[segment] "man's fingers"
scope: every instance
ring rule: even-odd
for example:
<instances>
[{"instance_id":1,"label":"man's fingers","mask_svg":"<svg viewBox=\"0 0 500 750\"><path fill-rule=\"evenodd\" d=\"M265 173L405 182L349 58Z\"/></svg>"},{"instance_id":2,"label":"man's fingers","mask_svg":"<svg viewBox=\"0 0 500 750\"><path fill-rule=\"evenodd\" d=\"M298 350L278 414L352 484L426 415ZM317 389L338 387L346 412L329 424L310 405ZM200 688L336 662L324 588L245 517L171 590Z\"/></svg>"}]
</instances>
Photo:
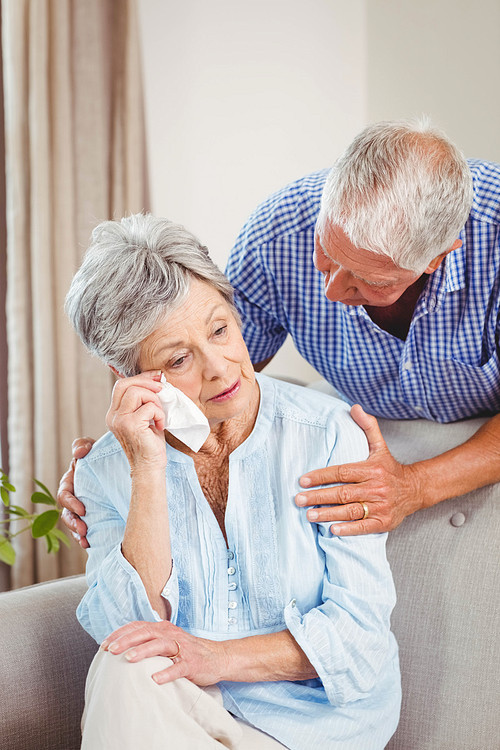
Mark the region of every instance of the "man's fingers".
<instances>
[{"instance_id":1,"label":"man's fingers","mask_svg":"<svg viewBox=\"0 0 500 750\"><path fill-rule=\"evenodd\" d=\"M333 487L298 493L295 498L296 504L300 507L320 505L344 505L362 502L367 499L368 493L366 487L362 484L344 484Z\"/></svg>"},{"instance_id":2,"label":"man's fingers","mask_svg":"<svg viewBox=\"0 0 500 750\"><path fill-rule=\"evenodd\" d=\"M357 483L365 481L371 477L370 468L364 460L356 463L329 466L311 471L300 477L299 482L300 486L306 488L330 484L349 483Z\"/></svg>"},{"instance_id":3,"label":"man's fingers","mask_svg":"<svg viewBox=\"0 0 500 750\"><path fill-rule=\"evenodd\" d=\"M379 427L377 420L374 416L367 414L359 404L355 404L351 409L351 415L353 419L365 433L368 442L370 454L375 451L382 448L386 448L386 444Z\"/></svg>"},{"instance_id":4,"label":"man's fingers","mask_svg":"<svg viewBox=\"0 0 500 750\"><path fill-rule=\"evenodd\" d=\"M329 528L334 536L352 536L385 532L382 522L378 519L374 518L368 518L365 520L361 520L351 523L346 523L334 524Z\"/></svg>"},{"instance_id":5,"label":"man's fingers","mask_svg":"<svg viewBox=\"0 0 500 750\"><path fill-rule=\"evenodd\" d=\"M72 494L73 486L71 483L71 490L61 484L57 496L57 503L64 509L66 509L76 516L85 516L85 507L81 501Z\"/></svg>"},{"instance_id":6,"label":"man's fingers","mask_svg":"<svg viewBox=\"0 0 500 750\"><path fill-rule=\"evenodd\" d=\"M364 519L365 515L365 504L367 508L369 506L365 503L359 502L354 502L346 505L320 508L314 508L306 512L308 520L318 523L329 522L334 522L357 521ZM375 507L375 503L369 503L373 514Z\"/></svg>"},{"instance_id":7,"label":"man's fingers","mask_svg":"<svg viewBox=\"0 0 500 750\"><path fill-rule=\"evenodd\" d=\"M74 532L80 536L86 536L87 530L87 526L83 520L76 514L66 508L64 508L61 515L61 519L68 529Z\"/></svg>"},{"instance_id":8,"label":"man's fingers","mask_svg":"<svg viewBox=\"0 0 500 750\"><path fill-rule=\"evenodd\" d=\"M72 446L72 455L74 459L79 459L85 457L89 452L94 444L95 440L89 437L85 437L81 438L77 438L73 441Z\"/></svg>"}]
</instances>

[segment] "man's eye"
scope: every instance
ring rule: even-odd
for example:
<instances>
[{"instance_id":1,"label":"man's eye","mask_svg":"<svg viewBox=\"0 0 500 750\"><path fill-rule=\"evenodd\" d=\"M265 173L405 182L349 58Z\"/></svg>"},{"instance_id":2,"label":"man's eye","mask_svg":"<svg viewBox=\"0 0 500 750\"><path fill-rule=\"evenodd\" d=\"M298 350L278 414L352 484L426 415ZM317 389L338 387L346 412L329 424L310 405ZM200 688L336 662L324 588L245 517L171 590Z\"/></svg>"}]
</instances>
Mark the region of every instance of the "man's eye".
<instances>
[{"instance_id":1,"label":"man's eye","mask_svg":"<svg viewBox=\"0 0 500 750\"><path fill-rule=\"evenodd\" d=\"M214 335L216 336L220 336L224 334L227 329L227 327L228 326L224 325L215 330Z\"/></svg>"}]
</instances>

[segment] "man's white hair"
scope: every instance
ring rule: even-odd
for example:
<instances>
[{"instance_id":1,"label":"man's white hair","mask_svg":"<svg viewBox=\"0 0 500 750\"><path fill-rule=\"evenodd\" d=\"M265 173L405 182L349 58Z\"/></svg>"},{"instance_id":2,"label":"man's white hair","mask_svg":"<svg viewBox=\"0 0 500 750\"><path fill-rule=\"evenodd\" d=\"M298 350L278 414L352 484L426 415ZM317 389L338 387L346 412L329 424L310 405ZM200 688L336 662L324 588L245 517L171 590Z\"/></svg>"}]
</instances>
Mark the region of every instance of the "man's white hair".
<instances>
[{"instance_id":1,"label":"man's white hair","mask_svg":"<svg viewBox=\"0 0 500 750\"><path fill-rule=\"evenodd\" d=\"M452 247L465 223L472 205L473 189L471 172L463 155L444 133L432 126L427 117L411 121L389 121L370 125L358 135L330 171L323 192L320 212L317 223L319 227L326 221L341 227L351 242L357 247L390 257L397 266L421 274L433 259Z\"/></svg>"}]
</instances>

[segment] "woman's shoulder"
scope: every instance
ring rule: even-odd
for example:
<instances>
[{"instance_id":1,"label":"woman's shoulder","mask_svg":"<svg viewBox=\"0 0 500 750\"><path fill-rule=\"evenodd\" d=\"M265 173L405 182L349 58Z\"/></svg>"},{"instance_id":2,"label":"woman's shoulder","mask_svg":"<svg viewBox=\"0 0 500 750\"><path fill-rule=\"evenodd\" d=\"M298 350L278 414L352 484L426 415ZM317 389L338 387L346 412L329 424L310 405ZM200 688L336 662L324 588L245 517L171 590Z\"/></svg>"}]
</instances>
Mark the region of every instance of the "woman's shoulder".
<instances>
[{"instance_id":1,"label":"woman's shoulder","mask_svg":"<svg viewBox=\"0 0 500 750\"><path fill-rule=\"evenodd\" d=\"M104 460L108 457L117 454L123 454L123 451L119 442L112 432L107 432L94 443L90 452L82 459L79 462L93 463Z\"/></svg>"},{"instance_id":2,"label":"woman's shoulder","mask_svg":"<svg viewBox=\"0 0 500 750\"><path fill-rule=\"evenodd\" d=\"M104 478L111 475L115 477L124 470L127 477L129 473L128 462L119 442L111 432L107 432L94 443L90 452L84 457L77 460L75 472L75 484L88 483L85 481L96 477Z\"/></svg>"},{"instance_id":3,"label":"woman's shoulder","mask_svg":"<svg viewBox=\"0 0 500 750\"><path fill-rule=\"evenodd\" d=\"M272 431L280 440L293 446L306 461L310 460L316 469L321 461L337 463L365 460L368 456L368 448L366 436L351 416L349 404L339 398L313 389L260 375L258 380L263 396L263 406L272 424Z\"/></svg>"},{"instance_id":4,"label":"woman's shoulder","mask_svg":"<svg viewBox=\"0 0 500 750\"><path fill-rule=\"evenodd\" d=\"M287 419L321 427L325 427L333 420L345 421L346 417L350 419L350 406L344 401L334 396L301 385L259 374L258 379L264 398L269 402L273 396L275 417Z\"/></svg>"}]
</instances>

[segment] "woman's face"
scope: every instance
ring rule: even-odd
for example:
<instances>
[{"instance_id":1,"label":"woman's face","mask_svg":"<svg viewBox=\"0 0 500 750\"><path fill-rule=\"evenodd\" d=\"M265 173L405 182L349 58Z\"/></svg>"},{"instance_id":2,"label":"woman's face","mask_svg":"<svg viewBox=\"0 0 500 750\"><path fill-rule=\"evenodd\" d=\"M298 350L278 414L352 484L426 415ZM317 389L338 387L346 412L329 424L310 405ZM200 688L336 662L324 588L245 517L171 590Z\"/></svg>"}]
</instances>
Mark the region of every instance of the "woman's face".
<instances>
[{"instance_id":1,"label":"woman's face","mask_svg":"<svg viewBox=\"0 0 500 750\"><path fill-rule=\"evenodd\" d=\"M219 292L209 284L193 278L191 282L189 293L184 303L168 316L162 324L142 342L140 349L139 366L142 371L157 369L163 372L167 381L185 393L202 411L212 425L242 414L249 406L256 387L254 370L237 322L228 304Z\"/></svg>"}]
</instances>

